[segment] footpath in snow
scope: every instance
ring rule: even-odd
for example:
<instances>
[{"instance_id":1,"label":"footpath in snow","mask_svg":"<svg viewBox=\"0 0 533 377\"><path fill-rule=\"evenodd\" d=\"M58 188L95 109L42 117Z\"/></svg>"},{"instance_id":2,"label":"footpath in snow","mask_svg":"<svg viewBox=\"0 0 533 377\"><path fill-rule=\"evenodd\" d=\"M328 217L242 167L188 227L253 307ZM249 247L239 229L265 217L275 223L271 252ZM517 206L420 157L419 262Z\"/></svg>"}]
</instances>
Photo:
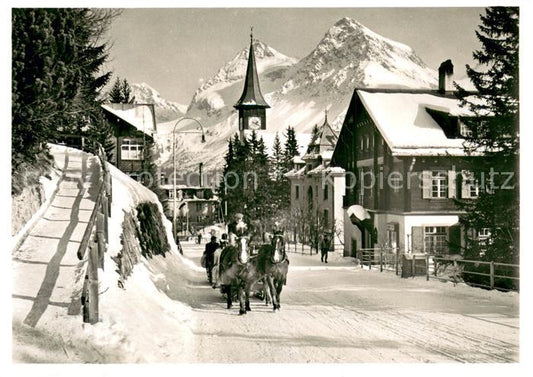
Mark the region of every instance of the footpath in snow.
<instances>
[{"instance_id":1,"label":"footpath in snow","mask_svg":"<svg viewBox=\"0 0 533 377\"><path fill-rule=\"evenodd\" d=\"M51 151L64 176L59 182L56 193L31 219L32 224L11 240L17 245L12 255L13 286L12 299L13 361L54 363L77 362L101 363L116 362L147 362L159 359L166 354L174 361L185 361L190 359L188 352L191 337L187 306L172 300L153 285L160 278L150 271L150 261L144 260L134 267L133 273L126 281L123 288L118 288L117 263L111 259L122 250L121 238L124 215L142 202L158 203L162 217L162 209L155 194L109 164L113 185L112 215L109 221L109 240L103 270L99 269L100 319L96 325L83 324L81 313L81 290L83 285L85 261L78 261L77 252L95 203L100 172L99 160L96 156L71 148L52 146ZM177 260L181 268L187 269L172 240L170 223L163 219L171 249L166 261Z\"/></svg>"}]
</instances>

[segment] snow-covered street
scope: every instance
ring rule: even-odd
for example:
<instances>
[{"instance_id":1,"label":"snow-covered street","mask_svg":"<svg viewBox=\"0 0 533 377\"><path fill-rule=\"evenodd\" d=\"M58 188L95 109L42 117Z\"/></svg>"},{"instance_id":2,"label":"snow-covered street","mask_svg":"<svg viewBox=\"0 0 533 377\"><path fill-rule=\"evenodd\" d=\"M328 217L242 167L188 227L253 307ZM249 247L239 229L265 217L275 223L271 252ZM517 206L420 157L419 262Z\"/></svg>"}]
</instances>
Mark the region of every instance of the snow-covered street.
<instances>
[{"instance_id":1,"label":"snow-covered street","mask_svg":"<svg viewBox=\"0 0 533 377\"><path fill-rule=\"evenodd\" d=\"M195 349L193 362L299 362L509 362L518 361L519 339L518 294L495 292L434 281L426 282L423 278L401 279L393 274L363 270L352 265L353 260L332 255L327 266L321 263L318 255L310 256L290 253L291 266L287 284L282 294L282 308L280 312L274 312L257 299L252 299L252 311L245 316L238 316L238 309L225 309L225 303L218 290L214 290L205 282L205 273L199 272L191 277L186 291L174 287L171 269L164 271L167 294L173 299L186 301L192 307L195 325L193 329ZM184 244L184 255L198 265L202 249L200 245Z\"/></svg>"}]
</instances>

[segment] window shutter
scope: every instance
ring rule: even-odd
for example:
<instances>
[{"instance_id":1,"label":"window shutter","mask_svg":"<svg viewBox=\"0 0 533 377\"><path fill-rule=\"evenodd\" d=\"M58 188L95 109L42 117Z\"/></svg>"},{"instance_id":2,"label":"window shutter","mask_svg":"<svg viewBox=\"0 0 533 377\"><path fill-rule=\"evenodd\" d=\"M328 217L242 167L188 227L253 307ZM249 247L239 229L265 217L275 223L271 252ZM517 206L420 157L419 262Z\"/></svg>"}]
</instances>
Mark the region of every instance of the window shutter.
<instances>
[{"instance_id":1,"label":"window shutter","mask_svg":"<svg viewBox=\"0 0 533 377\"><path fill-rule=\"evenodd\" d=\"M461 173L462 177L461 192L461 198L464 199L469 199L470 197L470 172L463 170Z\"/></svg>"},{"instance_id":2,"label":"window shutter","mask_svg":"<svg viewBox=\"0 0 533 377\"><path fill-rule=\"evenodd\" d=\"M423 227L419 227L413 226L411 229L412 251L413 253L418 252L423 252L424 250L424 231Z\"/></svg>"},{"instance_id":3,"label":"window shutter","mask_svg":"<svg viewBox=\"0 0 533 377\"><path fill-rule=\"evenodd\" d=\"M432 184L431 175L432 177L431 171L422 171L422 195L423 199L430 199L432 196Z\"/></svg>"},{"instance_id":4,"label":"window shutter","mask_svg":"<svg viewBox=\"0 0 533 377\"><path fill-rule=\"evenodd\" d=\"M449 250L450 254L459 254L461 251L461 226L458 225L454 225L449 228L449 240L448 238Z\"/></svg>"},{"instance_id":5,"label":"window shutter","mask_svg":"<svg viewBox=\"0 0 533 377\"><path fill-rule=\"evenodd\" d=\"M451 198L455 198L456 196L456 171L452 170L450 171L448 171L448 197Z\"/></svg>"}]
</instances>

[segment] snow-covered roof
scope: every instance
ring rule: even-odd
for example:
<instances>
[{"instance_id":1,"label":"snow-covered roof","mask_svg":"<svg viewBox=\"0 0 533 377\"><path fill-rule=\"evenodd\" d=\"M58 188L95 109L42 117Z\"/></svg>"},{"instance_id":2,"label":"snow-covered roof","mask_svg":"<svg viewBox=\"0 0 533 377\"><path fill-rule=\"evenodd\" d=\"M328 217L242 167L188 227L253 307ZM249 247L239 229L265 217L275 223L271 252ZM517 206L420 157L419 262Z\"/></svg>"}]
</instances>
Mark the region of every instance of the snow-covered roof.
<instances>
[{"instance_id":1,"label":"snow-covered roof","mask_svg":"<svg viewBox=\"0 0 533 377\"><path fill-rule=\"evenodd\" d=\"M298 164L304 164L305 162L299 155L293 157L293 163Z\"/></svg>"},{"instance_id":2,"label":"snow-covered roof","mask_svg":"<svg viewBox=\"0 0 533 377\"><path fill-rule=\"evenodd\" d=\"M336 167L328 166L330 165L325 166L321 164L316 167L308 172L308 174L313 175L318 175L336 173L343 173L346 171L342 168L340 167Z\"/></svg>"},{"instance_id":3,"label":"snow-covered roof","mask_svg":"<svg viewBox=\"0 0 533 377\"><path fill-rule=\"evenodd\" d=\"M393 155L399 156L404 155L464 155L463 138L452 139L447 137L443 130L426 109L431 109L447 113L453 116L470 116L474 115L467 109L460 107L460 100L429 93L403 92L389 92L367 91L358 88L357 93L373 121L390 148Z\"/></svg>"},{"instance_id":4,"label":"snow-covered roof","mask_svg":"<svg viewBox=\"0 0 533 377\"><path fill-rule=\"evenodd\" d=\"M284 174L285 176L289 178L294 177L300 177L304 175L305 173L305 167L303 167L299 169L294 169Z\"/></svg>"},{"instance_id":5,"label":"snow-covered roof","mask_svg":"<svg viewBox=\"0 0 533 377\"><path fill-rule=\"evenodd\" d=\"M112 103L102 104L102 108L134 127L138 130L152 137L157 131L156 120L155 122L154 106L147 104L132 104Z\"/></svg>"}]
</instances>

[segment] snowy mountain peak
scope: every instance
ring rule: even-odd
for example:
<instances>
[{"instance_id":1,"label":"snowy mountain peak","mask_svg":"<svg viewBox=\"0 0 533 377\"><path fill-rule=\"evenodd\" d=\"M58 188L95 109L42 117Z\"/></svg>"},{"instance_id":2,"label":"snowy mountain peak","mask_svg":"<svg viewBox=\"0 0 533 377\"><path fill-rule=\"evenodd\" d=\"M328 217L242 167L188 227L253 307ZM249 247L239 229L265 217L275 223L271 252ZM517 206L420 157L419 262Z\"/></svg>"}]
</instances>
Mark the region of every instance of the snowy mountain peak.
<instances>
[{"instance_id":1,"label":"snowy mountain peak","mask_svg":"<svg viewBox=\"0 0 533 377\"><path fill-rule=\"evenodd\" d=\"M335 23L328 31L323 41L333 39L339 42L343 42L348 39L356 39L360 41L379 41L407 51L412 53L412 49L408 46L404 44L390 40L374 32L352 18L344 17Z\"/></svg>"},{"instance_id":2,"label":"snowy mountain peak","mask_svg":"<svg viewBox=\"0 0 533 377\"><path fill-rule=\"evenodd\" d=\"M159 122L163 122L175 119L183 115L186 111L186 106L184 105L169 101L163 98L160 93L149 85L144 82L140 84L135 83L131 85L132 93L135 103L147 103L155 105L156 119Z\"/></svg>"},{"instance_id":3,"label":"snowy mountain peak","mask_svg":"<svg viewBox=\"0 0 533 377\"><path fill-rule=\"evenodd\" d=\"M249 51L249 46L244 48L236 54L234 58L225 64L214 76L204 83L197 89L189 106L187 112L200 112L209 116L216 115L221 115L220 110L226 107L227 103L224 99L230 99L230 103L234 103L239 98L242 87L239 83L245 78ZM283 74L288 66L294 65L298 60L287 56L258 40L254 40L253 46L254 50L257 70L260 77L261 85L262 90L268 89L268 85L262 83L265 81L273 81L283 78ZM261 77L267 75L267 80ZM220 92L226 93L221 97Z\"/></svg>"},{"instance_id":4,"label":"snowy mountain peak","mask_svg":"<svg viewBox=\"0 0 533 377\"><path fill-rule=\"evenodd\" d=\"M352 92L355 87L392 87L431 88L436 86L437 75L435 70L429 69L410 47L381 36L353 19L345 17L336 22L327 32L314 50L297 64L296 73L289 84L291 88L305 92L312 96L319 96L324 95L329 91L344 95ZM287 93L286 89L283 94Z\"/></svg>"},{"instance_id":5,"label":"snowy mountain peak","mask_svg":"<svg viewBox=\"0 0 533 377\"><path fill-rule=\"evenodd\" d=\"M234 58L228 62L210 79L201 86L197 91L197 93L201 92L221 82L229 82L243 79L246 73L247 62L249 51L249 45L236 54ZM262 42L255 39L253 44L257 67L258 73L260 74L267 69L273 66L286 65L294 64L297 60L293 58L288 57Z\"/></svg>"}]
</instances>

